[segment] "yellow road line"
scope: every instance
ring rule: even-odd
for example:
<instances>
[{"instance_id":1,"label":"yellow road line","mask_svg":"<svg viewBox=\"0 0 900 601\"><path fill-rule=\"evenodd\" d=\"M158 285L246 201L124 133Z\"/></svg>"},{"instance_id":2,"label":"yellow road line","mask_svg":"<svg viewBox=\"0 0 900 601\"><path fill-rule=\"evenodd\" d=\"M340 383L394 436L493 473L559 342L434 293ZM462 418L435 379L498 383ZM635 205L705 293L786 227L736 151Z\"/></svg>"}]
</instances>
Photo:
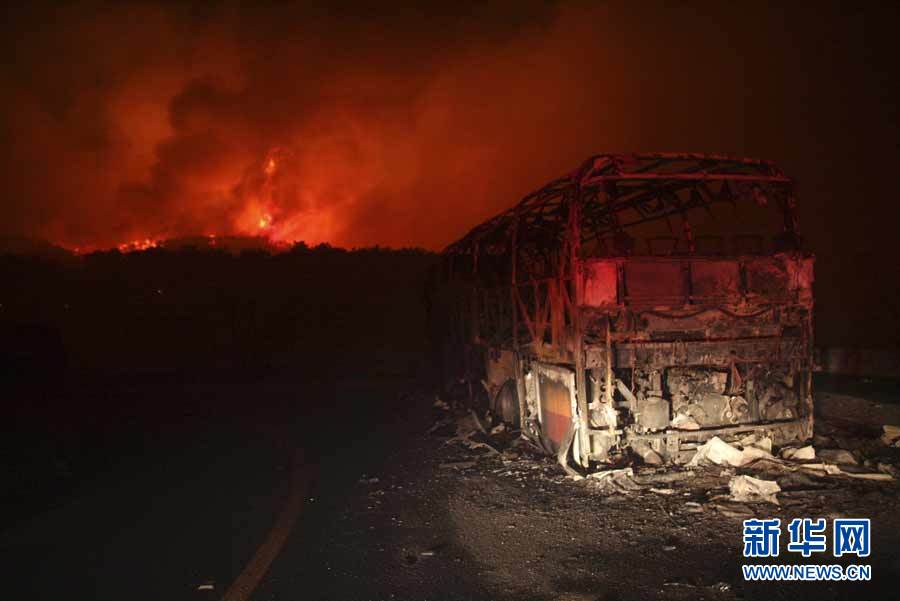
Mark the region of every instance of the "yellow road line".
<instances>
[{"instance_id":1,"label":"yellow road line","mask_svg":"<svg viewBox=\"0 0 900 601\"><path fill-rule=\"evenodd\" d=\"M301 453L297 452L294 457L290 478L290 489L289 498L263 543L259 546L254 555L241 573L224 594L221 601L248 601L275 559L281 551L301 511L308 483L302 471L303 463Z\"/></svg>"}]
</instances>

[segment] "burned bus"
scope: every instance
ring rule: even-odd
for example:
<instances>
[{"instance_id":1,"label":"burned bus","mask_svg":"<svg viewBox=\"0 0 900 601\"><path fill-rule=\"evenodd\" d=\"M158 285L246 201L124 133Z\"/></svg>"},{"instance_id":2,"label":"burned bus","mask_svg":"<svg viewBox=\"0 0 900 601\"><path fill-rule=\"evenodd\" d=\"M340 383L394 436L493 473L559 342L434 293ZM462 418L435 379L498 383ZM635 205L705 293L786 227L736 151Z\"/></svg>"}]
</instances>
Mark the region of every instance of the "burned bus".
<instances>
[{"instance_id":1,"label":"burned bus","mask_svg":"<svg viewBox=\"0 0 900 601\"><path fill-rule=\"evenodd\" d=\"M573 173L555 180L469 232L442 252L437 306L444 322L444 360L455 376L484 386L495 410L548 452L571 456L582 467L630 450L675 464L689 459L699 445L714 436L733 441L752 433L769 436L775 444L812 437L813 255L804 251L797 227L795 188L791 179L769 161L700 154L603 154L592 157Z\"/></svg>"}]
</instances>

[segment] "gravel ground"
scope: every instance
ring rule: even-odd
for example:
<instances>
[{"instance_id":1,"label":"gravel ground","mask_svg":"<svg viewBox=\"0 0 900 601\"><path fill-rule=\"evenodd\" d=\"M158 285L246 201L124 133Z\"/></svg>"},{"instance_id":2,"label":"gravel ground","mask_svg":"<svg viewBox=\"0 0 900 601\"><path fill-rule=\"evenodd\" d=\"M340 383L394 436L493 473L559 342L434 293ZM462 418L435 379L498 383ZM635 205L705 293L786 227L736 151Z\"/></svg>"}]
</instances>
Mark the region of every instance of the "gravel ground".
<instances>
[{"instance_id":1,"label":"gravel ground","mask_svg":"<svg viewBox=\"0 0 900 601\"><path fill-rule=\"evenodd\" d=\"M399 428L385 427L369 448L391 449L378 459L376 452L349 462L339 472L345 486L333 486L333 479L322 478L308 502L301 523L254 599L587 599L785 599L812 594L821 599L893 595L900 569L900 514L896 509L900 488L896 482L879 482L717 467L677 472L634 466L633 490L611 492L595 480L571 481L552 461L515 442L498 454L481 449L471 450L427 428L442 412L424 407L398 419ZM742 519L753 517L780 517L783 524L795 517L868 517L872 519L872 582L750 584L741 577ZM886 448L874 439L878 424L892 418L897 408L843 395L820 395L817 443L849 446L863 459L900 464L900 450ZM781 483L780 505L732 503L727 497L730 477L743 472ZM781 563L850 563L827 554L808 559L782 552ZM503 435L492 441L503 449Z\"/></svg>"}]
</instances>

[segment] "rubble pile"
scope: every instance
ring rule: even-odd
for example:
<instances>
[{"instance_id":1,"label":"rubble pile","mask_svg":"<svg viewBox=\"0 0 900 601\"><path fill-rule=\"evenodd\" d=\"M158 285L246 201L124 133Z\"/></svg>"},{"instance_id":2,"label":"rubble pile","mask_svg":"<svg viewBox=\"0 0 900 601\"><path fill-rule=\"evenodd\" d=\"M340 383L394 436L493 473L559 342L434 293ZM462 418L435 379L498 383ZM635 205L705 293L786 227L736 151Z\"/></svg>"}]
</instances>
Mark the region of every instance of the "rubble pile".
<instances>
[{"instance_id":1,"label":"rubble pile","mask_svg":"<svg viewBox=\"0 0 900 601\"><path fill-rule=\"evenodd\" d=\"M524 483L530 481L577 484L601 496L648 495L659 498L684 497L683 509L688 512L700 512L709 509L734 517L753 515L753 505L801 504L816 497L816 493L856 485L895 485L900 473L900 426L884 424L879 436L863 436L857 430L849 433L829 422L820 423L812 444L797 444L776 449L767 435L756 433L729 442L715 435L698 447L692 458L685 465L665 465L661 456L647 445L635 445L631 453L611 458L611 463L594 464L592 471L577 470L567 464L562 472L549 450L521 436L520 432L487 411L480 413L459 403L449 403L437 398L433 405L437 418L428 433L444 437L444 445L464 450L471 458L440 464L442 468L456 470L483 470L495 476L513 478Z\"/></svg>"}]
</instances>

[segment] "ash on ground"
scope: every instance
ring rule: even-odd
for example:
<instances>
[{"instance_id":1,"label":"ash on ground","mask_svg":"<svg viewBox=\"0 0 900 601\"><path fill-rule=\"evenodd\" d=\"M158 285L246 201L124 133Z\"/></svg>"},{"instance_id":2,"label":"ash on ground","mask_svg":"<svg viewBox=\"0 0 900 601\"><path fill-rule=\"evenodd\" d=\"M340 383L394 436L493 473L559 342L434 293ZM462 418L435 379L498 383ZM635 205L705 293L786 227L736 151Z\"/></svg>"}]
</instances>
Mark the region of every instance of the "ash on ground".
<instances>
[{"instance_id":1,"label":"ash on ground","mask_svg":"<svg viewBox=\"0 0 900 601\"><path fill-rule=\"evenodd\" d=\"M303 578L325 565L345 585L331 591L339 595L354 590L349 583L365 584L366 598L491 599L790 599L802 594L827 599L890 594L900 574L900 515L897 511L900 450L889 426L900 423L900 406L883 405L855 397L819 394L816 438L809 444L785 449L769 448L765 440L744 440L742 445L715 442L693 466L647 466L635 457L585 473L578 480L564 473L556 461L522 439L516 431L451 399L424 400L431 408L418 435L398 449L379 473L360 474L353 494L333 501L340 506L340 523L322 530L330 543ZM808 582L780 583L744 582L742 575L742 520L752 517L809 518L866 517L872 519L872 582ZM846 563L828 556L781 554L783 563Z\"/></svg>"}]
</instances>

